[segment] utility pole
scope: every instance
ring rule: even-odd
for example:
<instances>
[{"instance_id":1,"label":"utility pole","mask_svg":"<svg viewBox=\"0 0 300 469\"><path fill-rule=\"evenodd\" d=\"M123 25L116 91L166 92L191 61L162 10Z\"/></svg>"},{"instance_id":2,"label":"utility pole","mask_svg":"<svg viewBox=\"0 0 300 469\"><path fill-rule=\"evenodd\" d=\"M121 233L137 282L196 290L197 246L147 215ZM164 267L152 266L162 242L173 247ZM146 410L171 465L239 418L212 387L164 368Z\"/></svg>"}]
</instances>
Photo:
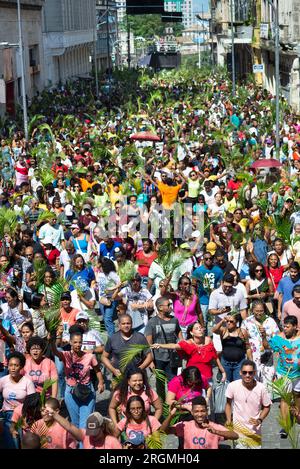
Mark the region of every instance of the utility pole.
<instances>
[{"instance_id":1,"label":"utility pole","mask_svg":"<svg viewBox=\"0 0 300 469\"><path fill-rule=\"evenodd\" d=\"M25 71L24 66L23 47L22 34L21 17L21 13L20 0L17 0L17 7L18 21L19 43L19 47L21 66L21 78L22 98L23 114L24 132L26 141L28 141L28 126L27 103L26 99L25 78Z\"/></svg>"},{"instance_id":2,"label":"utility pole","mask_svg":"<svg viewBox=\"0 0 300 469\"><path fill-rule=\"evenodd\" d=\"M97 8L96 11L96 17L94 29L94 63L95 75L96 93L97 98L99 95L99 88L98 73L97 54L97 36L98 38L97 29L98 23L97 12Z\"/></svg>"},{"instance_id":3,"label":"utility pole","mask_svg":"<svg viewBox=\"0 0 300 469\"><path fill-rule=\"evenodd\" d=\"M274 1L273 9L275 16L275 78L276 110L276 158L279 159L280 143L280 131L279 124L280 118L279 120L280 115L279 92L280 73L279 68L280 57L279 36L279 13L278 8L279 4L278 0Z\"/></svg>"},{"instance_id":4,"label":"utility pole","mask_svg":"<svg viewBox=\"0 0 300 469\"><path fill-rule=\"evenodd\" d=\"M130 23L128 15L127 16L127 39L128 55L128 67L130 70L131 63L131 59L130 42Z\"/></svg>"},{"instance_id":5,"label":"utility pole","mask_svg":"<svg viewBox=\"0 0 300 469\"><path fill-rule=\"evenodd\" d=\"M236 91L236 83L235 68L235 64L234 45L234 35L233 18L233 14L234 6L233 4L234 0L231 0L231 47L232 67L232 95L234 98Z\"/></svg>"},{"instance_id":6,"label":"utility pole","mask_svg":"<svg viewBox=\"0 0 300 469\"><path fill-rule=\"evenodd\" d=\"M109 32L109 0L106 0L106 22L107 40L107 65L108 75L110 78L110 48L109 39L110 41Z\"/></svg>"}]
</instances>

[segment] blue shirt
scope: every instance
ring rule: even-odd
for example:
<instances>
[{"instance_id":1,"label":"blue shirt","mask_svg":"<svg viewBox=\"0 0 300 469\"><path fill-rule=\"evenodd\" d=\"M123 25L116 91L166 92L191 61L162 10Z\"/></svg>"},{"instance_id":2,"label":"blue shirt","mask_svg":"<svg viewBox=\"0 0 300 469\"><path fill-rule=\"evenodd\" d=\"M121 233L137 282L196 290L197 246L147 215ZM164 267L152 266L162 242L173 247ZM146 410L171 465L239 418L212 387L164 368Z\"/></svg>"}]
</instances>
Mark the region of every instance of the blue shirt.
<instances>
[{"instance_id":1,"label":"blue shirt","mask_svg":"<svg viewBox=\"0 0 300 469\"><path fill-rule=\"evenodd\" d=\"M92 281L95 279L95 275L93 270L91 267L87 267L81 271L75 272L73 270L69 269L66 273L66 279L75 283L78 287L84 291L85 290L90 286ZM76 288L71 283L70 287L70 291L72 291Z\"/></svg>"},{"instance_id":2,"label":"blue shirt","mask_svg":"<svg viewBox=\"0 0 300 469\"><path fill-rule=\"evenodd\" d=\"M115 250L117 247L121 248L122 244L120 242L114 241L114 243L112 247L110 248L107 247L106 243L101 243L100 246L99 253L101 257L105 257L111 259L111 260L115 260Z\"/></svg>"},{"instance_id":3,"label":"blue shirt","mask_svg":"<svg viewBox=\"0 0 300 469\"><path fill-rule=\"evenodd\" d=\"M267 263L267 255L268 249L267 244L265 240L264 240L259 239L255 240L253 244L254 246L254 254L258 261L264 265Z\"/></svg>"},{"instance_id":4,"label":"blue shirt","mask_svg":"<svg viewBox=\"0 0 300 469\"><path fill-rule=\"evenodd\" d=\"M298 281L294 282L292 281L290 277L285 277L280 280L277 290L277 292L283 295L282 302L282 310L285 303L293 298L292 293L293 288L297 285L300 285L300 277Z\"/></svg>"},{"instance_id":5,"label":"blue shirt","mask_svg":"<svg viewBox=\"0 0 300 469\"><path fill-rule=\"evenodd\" d=\"M295 379L300 378L300 338L293 340L289 340L279 335L276 335L268 340L270 346L274 351L279 353L276 371L279 375L287 376L291 379Z\"/></svg>"},{"instance_id":6,"label":"blue shirt","mask_svg":"<svg viewBox=\"0 0 300 469\"><path fill-rule=\"evenodd\" d=\"M217 266L213 266L212 269L208 269L206 266L202 265L193 272L192 277L200 280L198 292L200 304L207 305L209 304L209 297L212 290L216 289L219 285L223 277L223 273L222 269Z\"/></svg>"}]
</instances>

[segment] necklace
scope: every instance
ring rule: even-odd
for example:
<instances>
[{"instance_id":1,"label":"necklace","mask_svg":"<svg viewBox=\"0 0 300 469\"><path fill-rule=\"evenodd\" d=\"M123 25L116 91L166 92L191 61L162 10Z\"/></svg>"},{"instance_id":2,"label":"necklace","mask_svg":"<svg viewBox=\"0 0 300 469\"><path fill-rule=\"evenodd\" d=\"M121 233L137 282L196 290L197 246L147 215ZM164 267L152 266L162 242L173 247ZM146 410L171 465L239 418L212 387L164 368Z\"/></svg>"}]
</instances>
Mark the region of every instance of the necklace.
<instances>
[{"instance_id":1,"label":"necklace","mask_svg":"<svg viewBox=\"0 0 300 469\"><path fill-rule=\"evenodd\" d=\"M251 393L253 390L255 386L251 389L249 391L247 387L243 385L244 392L245 402L246 403L248 403L248 401L250 398L252 394ZM246 393L246 389L248 390L248 392L249 393Z\"/></svg>"}]
</instances>

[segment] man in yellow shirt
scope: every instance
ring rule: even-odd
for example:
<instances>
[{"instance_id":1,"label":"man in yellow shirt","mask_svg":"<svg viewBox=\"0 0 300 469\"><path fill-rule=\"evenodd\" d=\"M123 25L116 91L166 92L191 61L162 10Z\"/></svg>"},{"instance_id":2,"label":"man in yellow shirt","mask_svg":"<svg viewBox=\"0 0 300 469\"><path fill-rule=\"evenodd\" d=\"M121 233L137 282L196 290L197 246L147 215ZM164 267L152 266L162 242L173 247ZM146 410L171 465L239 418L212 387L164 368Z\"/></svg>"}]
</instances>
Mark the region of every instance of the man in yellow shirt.
<instances>
[{"instance_id":1,"label":"man in yellow shirt","mask_svg":"<svg viewBox=\"0 0 300 469\"><path fill-rule=\"evenodd\" d=\"M94 175L93 172L89 171L88 171L86 175L86 179L82 178L80 178L81 188L82 186L82 191L85 192L89 189L93 189L92 188L97 182L93 180Z\"/></svg>"},{"instance_id":2,"label":"man in yellow shirt","mask_svg":"<svg viewBox=\"0 0 300 469\"><path fill-rule=\"evenodd\" d=\"M177 185L172 178L168 177L164 178L164 182L157 180L153 181L151 177L151 182L157 187L161 195L162 199L162 204L163 208L169 210L173 208L173 206L177 199L178 194L180 190L184 186L185 182L181 175L182 183Z\"/></svg>"}]
</instances>

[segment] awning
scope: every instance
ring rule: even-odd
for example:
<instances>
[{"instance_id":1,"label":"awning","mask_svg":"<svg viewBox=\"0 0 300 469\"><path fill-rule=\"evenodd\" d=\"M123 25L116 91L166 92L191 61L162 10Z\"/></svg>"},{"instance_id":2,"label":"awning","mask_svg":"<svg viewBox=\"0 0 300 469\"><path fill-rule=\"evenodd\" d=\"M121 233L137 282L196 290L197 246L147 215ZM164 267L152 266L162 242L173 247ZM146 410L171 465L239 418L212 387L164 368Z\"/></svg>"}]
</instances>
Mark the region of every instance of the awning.
<instances>
[{"instance_id":1,"label":"awning","mask_svg":"<svg viewBox=\"0 0 300 469\"><path fill-rule=\"evenodd\" d=\"M148 55L147 55L141 58L138 63L139 66L149 66L150 64L151 58L151 54L150 54Z\"/></svg>"}]
</instances>

